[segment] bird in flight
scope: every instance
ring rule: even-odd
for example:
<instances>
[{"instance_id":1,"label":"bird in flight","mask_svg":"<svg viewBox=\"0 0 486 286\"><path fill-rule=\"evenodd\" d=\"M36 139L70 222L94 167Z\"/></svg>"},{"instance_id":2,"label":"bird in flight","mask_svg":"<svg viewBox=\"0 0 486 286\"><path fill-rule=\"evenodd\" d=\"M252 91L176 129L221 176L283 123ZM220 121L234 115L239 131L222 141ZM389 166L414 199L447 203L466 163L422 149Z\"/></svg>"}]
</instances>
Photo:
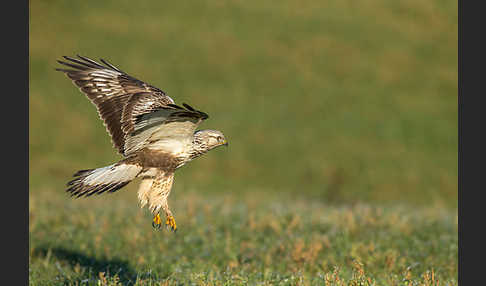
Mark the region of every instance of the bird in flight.
<instances>
[{"instance_id":1,"label":"bird in flight","mask_svg":"<svg viewBox=\"0 0 486 286\"><path fill-rule=\"evenodd\" d=\"M159 212L164 210L167 228L173 231L177 230L176 222L168 204L168 197L171 191L174 179L174 172L188 162L217 147L228 144L223 133L217 130L196 130L199 124L209 116L205 113L195 109L187 104L176 105L173 99L160 89L137 79L129 75L103 59L99 63L89 58L77 55L78 58L63 56L66 61L58 60L64 67L55 69L65 73L96 107L99 115L111 137L113 145L123 157L120 161L105 167L78 171L74 175L74 179L67 183L67 192L76 197L85 197L106 192L115 192L136 178L142 178L138 191L138 197L141 207L147 206L154 216L152 225L158 229L162 224Z\"/></svg>"}]
</instances>

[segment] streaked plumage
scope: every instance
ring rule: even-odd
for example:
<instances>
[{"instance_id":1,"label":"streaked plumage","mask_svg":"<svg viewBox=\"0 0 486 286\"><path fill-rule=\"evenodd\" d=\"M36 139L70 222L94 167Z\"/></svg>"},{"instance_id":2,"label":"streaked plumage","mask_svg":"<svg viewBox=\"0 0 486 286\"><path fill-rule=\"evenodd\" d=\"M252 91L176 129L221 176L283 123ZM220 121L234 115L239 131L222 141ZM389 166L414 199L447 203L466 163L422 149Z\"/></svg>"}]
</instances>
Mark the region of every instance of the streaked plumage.
<instances>
[{"instance_id":1,"label":"streaked plumage","mask_svg":"<svg viewBox=\"0 0 486 286\"><path fill-rule=\"evenodd\" d=\"M131 76L101 58L102 64L78 55L78 59L64 56L65 61L57 61L68 68L55 69L65 73L96 107L99 115L111 137L113 145L124 158L118 162L106 167L80 171L74 174L75 179L69 182L67 191L77 197L116 191L138 177L142 178L138 196L142 207L147 205L156 217L162 207L168 217L173 217L166 201L172 187L175 169L216 147L227 144L225 137L219 130L196 130L199 124L209 116L205 113L197 110L186 104L178 105L163 91Z\"/></svg>"}]
</instances>

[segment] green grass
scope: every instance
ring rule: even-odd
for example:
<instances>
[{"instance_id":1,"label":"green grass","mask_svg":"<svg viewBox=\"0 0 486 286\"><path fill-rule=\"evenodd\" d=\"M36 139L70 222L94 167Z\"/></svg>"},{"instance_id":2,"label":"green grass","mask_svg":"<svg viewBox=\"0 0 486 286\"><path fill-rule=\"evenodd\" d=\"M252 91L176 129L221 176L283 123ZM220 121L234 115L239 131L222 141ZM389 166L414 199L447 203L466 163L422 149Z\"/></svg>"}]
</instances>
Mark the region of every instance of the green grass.
<instances>
[{"instance_id":1,"label":"green grass","mask_svg":"<svg viewBox=\"0 0 486 286\"><path fill-rule=\"evenodd\" d=\"M138 208L135 196L130 191L82 200L66 199L63 193L45 190L45 197L31 199L30 210L30 277L32 285L97 284L102 271L111 286L117 277L123 285L203 285L320 285L332 278L336 285L432 285L430 274L443 285L457 285L457 215L436 207L414 208L403 206L376 206L365 204L338 206L315 202L265 197L223 195L219 198L203 196L197 193L172 194L172 204L179 228L176 233L152 230L150 213ZM371 284L352 284L360 281Z\"/></svg>"},{"instance_id":2,"label":"green grass","mask_svg":"<svg viewBox=\"0 0 486 286\"><path fill-rule=\"evenodd\" d=\"M30 1L30 65L29 132L30 284L37 285L99 283L101 271L112 284L117 276L124 285L132 282L198 284L320 284L327 276L348 284L369 279L379 285L404 285L408 276L413 285L427 284L432 274L444 285L457 283L457 3L453 1L256 1L179 1L135 3L131 1L37 1ZM63 74L55 71L57 58L78 54L94 58L105 58L123 70L166 91L178 103L186 102L211 116L201 127L222 130L229 141L229 148L214 151L178 170L170 202L181 230L176 234L152 231L147 210L138 210L135 184L113 195L73 201L64 192L65 184L76 170L104 166L119 160L94 107Z\"/></svg>"}]
</instances>

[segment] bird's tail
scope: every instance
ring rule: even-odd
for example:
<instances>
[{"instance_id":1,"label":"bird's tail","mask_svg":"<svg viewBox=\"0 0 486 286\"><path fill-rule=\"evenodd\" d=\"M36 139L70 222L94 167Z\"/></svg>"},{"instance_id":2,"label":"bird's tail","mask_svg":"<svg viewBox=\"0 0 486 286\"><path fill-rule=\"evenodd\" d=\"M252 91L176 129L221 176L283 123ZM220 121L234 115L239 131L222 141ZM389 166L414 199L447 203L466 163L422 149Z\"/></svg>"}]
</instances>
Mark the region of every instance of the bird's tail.
<instances>
[{"instance_id":1,"label":"bird's tail","mask_svg":"<svg viewBox=\"0 0 486 286\"><path fill-rule=\"evenodd\" d=\"M106 192L114 192L125 186L131 181L142 171L142 167L136 164L131 164L124 160L119 162L105 167L95 169L81 170L73 175L76 178L67 183L68 188L66 191L77 197L88 196L95 194L100 194Z\"/></svg>"}]
</instances>

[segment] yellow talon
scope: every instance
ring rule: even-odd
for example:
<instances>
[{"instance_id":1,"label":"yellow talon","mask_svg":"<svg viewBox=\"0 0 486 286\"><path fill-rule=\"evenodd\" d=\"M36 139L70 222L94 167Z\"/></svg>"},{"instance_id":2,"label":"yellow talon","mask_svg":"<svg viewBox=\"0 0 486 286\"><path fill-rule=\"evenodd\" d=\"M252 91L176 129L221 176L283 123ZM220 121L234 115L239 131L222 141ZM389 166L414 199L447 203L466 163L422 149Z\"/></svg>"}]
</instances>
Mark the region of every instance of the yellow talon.
<instances>
[{"instance_id":1,"label":"yellow talon","mask_svg":"<svg viewBox=\"0 0 486 286\"><path fill-rule=\"evenodd\" d=\"M172 216L167 216L166 223L167 228L175 232L177 229L176 223L174 217Z\"/></svg>"},{"instance_id":2,"label":"yellow talon","mask_svg":"<svg viewBox=\"0 0 486 286\"><path fill-rule=\"evenodd\" d=\"M161 226L161 222L160 215L158 214L154 216L152 226L154 227L152 228L159 229Z\"/></svg>"}]
</instances>

